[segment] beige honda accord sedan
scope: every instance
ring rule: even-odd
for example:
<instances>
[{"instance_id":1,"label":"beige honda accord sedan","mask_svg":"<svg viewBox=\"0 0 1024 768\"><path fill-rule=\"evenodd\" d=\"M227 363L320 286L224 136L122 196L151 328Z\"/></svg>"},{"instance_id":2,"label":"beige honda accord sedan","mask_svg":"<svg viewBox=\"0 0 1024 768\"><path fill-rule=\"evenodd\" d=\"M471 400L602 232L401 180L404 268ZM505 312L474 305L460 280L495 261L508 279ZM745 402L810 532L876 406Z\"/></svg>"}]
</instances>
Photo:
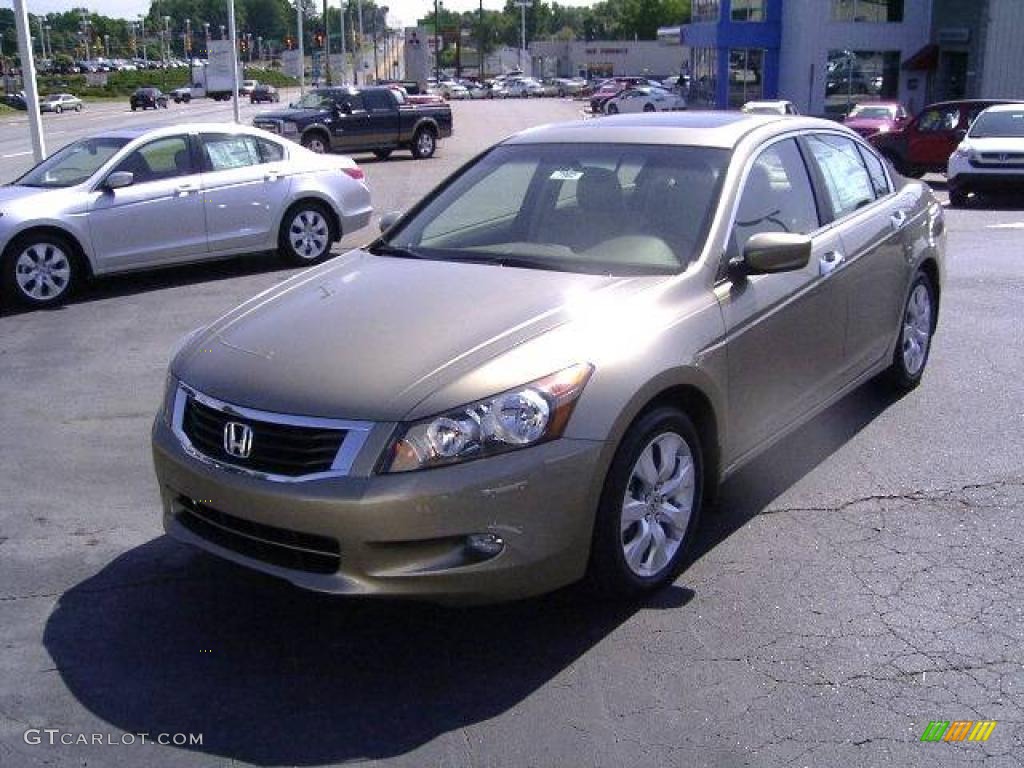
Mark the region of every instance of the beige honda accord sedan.
<instances>
[{"instance_id":1,"label":"beige honda accord sedan","mask_svg":"<svg viewBox=\"0 0 1024 768\"><path fill-rule=\"evenodd\" d=\"M174 356L152 440L167 532L182 542L309 589L343 594L405 596L452 602L482 602L534 595L586 577L603 589L627 597L656 589L677 577L709 494L725 477L868 379L883 373L896 388L911 389L922 379L938 315L945 243L943 213L926 185L897 176L859 136L829 121L732 113L671 113L619 117L543 127L516 135L475 158L404 215L391 217L378 240L286 281L189 336Z\"/></svg>"}]
</instances>

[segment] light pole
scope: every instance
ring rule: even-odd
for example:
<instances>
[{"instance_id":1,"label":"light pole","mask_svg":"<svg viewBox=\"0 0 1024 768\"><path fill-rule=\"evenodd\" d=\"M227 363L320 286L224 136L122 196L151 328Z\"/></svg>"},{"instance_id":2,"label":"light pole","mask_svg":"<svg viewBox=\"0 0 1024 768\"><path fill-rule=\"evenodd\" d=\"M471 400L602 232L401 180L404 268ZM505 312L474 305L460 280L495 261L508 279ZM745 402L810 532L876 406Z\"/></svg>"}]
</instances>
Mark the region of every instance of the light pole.
<instances>
[{"instance_id":1,"label":"light pole","mask_svg":"<svg viewBox=\"0 0 1024 768\"><path fill-rule=\"evenodd\" d=\"M45 37L42 16L36 16L39 29L39 40L40 44L41 58L46 58Z\"/></svg>"},{"instance_id":2,"label":"light pole","mask_svg":"<svg viewBox=\"0 0 1024 768\"><path fill-rule=\"evenodd\" d=\"M104 44L105 56L108 60L110 56L109 41L109 34L104 34L103 38L104 40Z\"/></svg>"},{"instance_id":3,"label":"light pole","mask_svg":"<svg viewBox=\"0 0 1024 768\"><path fill-rule=\"evenodd\" d=\"M228 0L228 21L231 45L232 85L233 119L236 124L240 122L239 117L239 70L235 9L234 0Z\"/></svg>"},{"instance_id":4,"label":"light pole","mask_svg":"<svg viewBox=\"0 0 1024 768\"><path fill-rule=\"evenodd\" d=\"M346 61L345 26L345 15L344 0L339 0L340 35L341 45L340 51L341 55L341 71L340 75L341 83L344 84L346 77Z\"/></svg>"},{"instance_id":5,"label":"light pole","mask_svg":"<svg viewBox=\"0 0 1024 768\"><path fill-rule=\"evenodd\" d=\"M209 56L210 34L210 22L203 22L204 31L205 39L205 47L204 49L206 58Z\"/></svg>"},{"instance_id":6,"label":"light pole","mask_svg":"<svg viewBox=\"0 0 1024 768\"><path fill-rule=\"evenodd\" d=\"M304 70L305 64L304 57L303 24L302 0L297 0L296 4L297 22L297 32L300 69L299 83L300 91L300 98L304 93Z\"/></svg>"},{"instance_id":7,"label":"light pole","mask_svg":"<svg viewBox=\"0 0 1024 768\"><path fill-rule=\"evenodd\" d=\"M169 27L170 17L166 15L163 16L164 28L162 43L162 60L166 63L170 57L170 44Z\"/></svg>"},{"instance_id":8,"label":"light pole","mask_svg":"<svg viewBox=\"0 0 1024 768\"><path fill-rule=\"evenodd\" d=\"M261 67L263 63L263 50L262 43L263 39L261 35L257 37L257 57Z\"/></svg>"},{"instance_id":9,"label":"light pole","mask_svg":"<svg viewBox=\"0 0 1024 768\"><path fill-rule=\"evenodd\" d=\"M358 37L358 66L361 71L362 69L362 58L364 30L361 0L357 0ZM355 82L354 84L358 85L358 75L354 77Z\"/></svg>"},{"instance_id":10,"label":"light pole","mask_svg":"<svg viewBox=\"0 0 1024 768\"><path fill-rule=\"evenodd\" d=\"M52 42L52 27L49 23L44 26L44 49L48 50L49 55L48 58L53 59Z\"/></svg>"},{"instance_id":11,"label":"light pole","mask_svg":"<svg viewBox=\"0 0 1024 768\"><path fill-rule=\"evenodd\" d=\"M221 40L225 39L225 25L221 24L223 25L220 25L220 38Z\"/></svg>"},{"instance_id":12,"label":"light pole","mask_svg":"<svg viewBox=\"0 0 1024 768\"><path fill-rule=\"evenodd\" d=\"M441 48L440 43L440 21L439 17L440 5L440 0L435 0L435 46L435 87L440 85L440 52Z\"/></svg>"},{"instance_id":13,"label":"light pole","mask_svg":"<svg viewBox=\"0 0 1024 768\"><path fill-rule=\"evenodd\" d=\"M18 51L21 62L23 85L25 92L29 126L34 158L37 163L42 161L46 153L39 108L35 69L31 43L31 30L25 0L14 0L13 5L18 41Z\"/></svg>"},{"instance_id":14,"label":"light pole","mask_svg":"<svg viewBox=\"0 0 1024 768\"><path fill-rule=\"evenodd\" d=\"M521 11L521 45L519 53L519 69L523 72L523 54L526 49L526 8L532 6L532 0L517 0L516 5L520 7Z\"/></svg>"},{"instance_id":15,"label":"light pole","mask_svg":"<svg viewBox=\"0 0 1024 768\"><path fill-rule=\"evenodd\" d=\"M148 66L148 55L146 43L145 22L145 17L140 14L139 17L139 21L141 32L141 38L144 64Z\"/></svg>"},{"instance_id":16,"label":"light pole","mask_svg":"<svg viewBox=\"0 0 1024 768\"><path fill-rule=\"evenodd\" d=\"M191 32L191 20L186 17L185 24L185 34L183 40L183 47L185 54L191 68L192 53Z\"/></svg>"}]
</instances>

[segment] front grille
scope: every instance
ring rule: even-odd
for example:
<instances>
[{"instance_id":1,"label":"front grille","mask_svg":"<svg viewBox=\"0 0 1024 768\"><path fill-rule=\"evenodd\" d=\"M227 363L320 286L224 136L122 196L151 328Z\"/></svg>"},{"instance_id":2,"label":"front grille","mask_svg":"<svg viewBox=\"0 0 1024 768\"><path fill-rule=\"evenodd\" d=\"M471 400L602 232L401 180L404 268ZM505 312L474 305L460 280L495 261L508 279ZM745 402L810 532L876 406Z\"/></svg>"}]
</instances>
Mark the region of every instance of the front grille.
<instances>
[{"instance_id":1,"label":"front grille","mask_svg":"<svg viewBox=\"0 0 1024 768\"><path fill-rule=\"evenodd\" d=\"M1024 153L1020 152L1009 152L1005 153L985 152L971 157L970 164L975 167L994 169L1008 169L1006 168L1019 169L1024 168Z\"/></svg>"},{"instance_id":2,"label":"front grille","mask_svg":"<svg viewBox=\"0 0 1024 768\"><path fill-rule=\"evenodd\" d=\"M177 519L186 529L212 543L252 559L295 570L324 574L335 573L340 565L340 546L338 541L328 537L289 530L254 522L233 516L187 498L178 498Z\"/></svg>"},{"instance_id":3,"label":"front grille","mask_svg":"<svg viewBox=\"0 0 1024 768\"><path fill-rule=\"evenodd\" d=\"M217 461L268 474L294 477L330 471L347 432L343 430L301 426L249 419L215 409L189 395L185 404L182 429L195 449L204 455ZM252 429L251 453L246 459L227 454L224 445L225 427L228 422L243 423Z\"/></svg>"}]
</instances>

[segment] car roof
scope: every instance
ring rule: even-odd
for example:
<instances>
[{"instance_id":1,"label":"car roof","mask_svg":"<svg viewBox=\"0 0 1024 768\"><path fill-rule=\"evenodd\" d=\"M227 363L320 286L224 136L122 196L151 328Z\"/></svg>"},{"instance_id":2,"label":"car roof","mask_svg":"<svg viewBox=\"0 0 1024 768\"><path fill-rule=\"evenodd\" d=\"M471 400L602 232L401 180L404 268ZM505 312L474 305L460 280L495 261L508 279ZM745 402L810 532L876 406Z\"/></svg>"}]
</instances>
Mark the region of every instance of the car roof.
<instances>
[{"instance_id":1,"label":"car roof","mask_svg":"<svg viewBox=\"0 0 1024 768\"><path fill-rule=\"evenodd\" d=\"M151 138L156 138L167 135L174 135L186 132L211 132L222 133L243 132L249 134L264 134L260 130L247 125L228 123L187 123L156 127L132 127L107 131L91 135L86 138L121 138L132 140L144 137Z\"/></svg>"},{"instance_id":2,"label":"car roof","mask_svg":"<svg viewBox=\"0 0 1024 768\"><path fill-rule=\"evenodd\" d=\"M1024 106L1024 102L1010 102L1008 103L1001 103L992 105L984 110L986 112L1009 112L1018 111Z\"/></svg>"},{"instance_id":3,"label":"car roof","mask_svg":"<svg viewBox=\"0 0 1024 768\"><path fill-rule=\"evenodd\" d=\"M965 106L986 105L1019 104L1024 103L1024 101L1009 99L955 99L931 103L925 106L922 111L947 106Z\"/></svg>"},{"instance_id":4,"label":"car roof","mask_svg":"<svg viewBox=\"0 0 1024 768\"><path fill-rule=\"evenodd\" d=\"M777 123L783 129L821 129L834 130L840 127L838 123L828 120L795 116L753 114L721 111L691 111L618 115L542 126L526 130L507 139L505 144L560 143L621 143L685 145L732 149L751 131Z\"/></svg>"},{"instance_id":5,"label":"car roof","mask_svg":"<svg viewBox=\"0 0 1024 768\"><path fill-rule=\"evenodd\" d=\"M781 106L790 104L791 102L787 100L753 100L745 103L744 106Z\"/></svg>"}]
</instances>

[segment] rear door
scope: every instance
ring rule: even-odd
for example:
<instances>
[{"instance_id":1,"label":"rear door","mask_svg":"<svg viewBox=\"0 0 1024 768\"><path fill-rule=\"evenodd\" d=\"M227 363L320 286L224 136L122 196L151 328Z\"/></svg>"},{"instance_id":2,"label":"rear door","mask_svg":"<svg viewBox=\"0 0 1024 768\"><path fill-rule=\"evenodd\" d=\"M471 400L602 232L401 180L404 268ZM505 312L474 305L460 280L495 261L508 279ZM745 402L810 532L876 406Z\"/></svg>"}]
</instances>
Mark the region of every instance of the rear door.
<instances>
[{"instance_id":1,"label":"rear door","mask_svg":"<svg viewBox=\"0 0 1024 768\"><path fill-rule=\"evenodd\" d=\"M739 460L829 397L838 388L844 366L843 345L847 319L845 294L821 265L841 258L839 237L830 227L824 227L803 156L794 138L789 138L766 145L749 166L732 228L725 259L739 258L747 239L760 232L785 232L811 235L813 253L805 269L783 273L730 278L724 263L716 290L727 327L728 395L730 419L730 454Z\"/></svg>"},{"instance_id":2,"label":"rear door","mask_svg":"<svg viewBox=\"0 0 1024 768\"><path fill-rule=\"evenodd\" d=\"M845 365L844 384L854 380L886 354L896 332L906 278L907 262L904 256L904 230L912 213L908 204L894 193L883 163L875 153L846 136L822 132L806 136L803 140L824 193L828 214L841 238L843 259L834 269L836 281L841 283L848 297L848 321L844 347Z\"/></svg>"},{"instance_id":3,"label":"rear door","mask_svg":"<svg viewBox=\"0 0 1024 768\"><path fill-rule=\"evenodd\" d=\"M275 198L287 193L288 178L283 176L281 158L272 162L265 162L256 137L243 133L228 133L204 132L199 135L203 165L203 197L210 252L264 248L272 244L271 229L275 220Z\"/></svg>"},{"instance_id":4,"label":"rear door","mask_svg":"<svg viewBox=\"0 0 1024 768\"><path fill-rule=\"evenodd\" d=\"M184 133L152 140L133 151L112 170L132 172L134 179L133 185L110 191L96 190L90 203L89 225L94 251L103 270L118 270L193 259L204 256L207 249L205 224L200 175L194 161L190 137Z\"/></svg>"}]
</instances>

